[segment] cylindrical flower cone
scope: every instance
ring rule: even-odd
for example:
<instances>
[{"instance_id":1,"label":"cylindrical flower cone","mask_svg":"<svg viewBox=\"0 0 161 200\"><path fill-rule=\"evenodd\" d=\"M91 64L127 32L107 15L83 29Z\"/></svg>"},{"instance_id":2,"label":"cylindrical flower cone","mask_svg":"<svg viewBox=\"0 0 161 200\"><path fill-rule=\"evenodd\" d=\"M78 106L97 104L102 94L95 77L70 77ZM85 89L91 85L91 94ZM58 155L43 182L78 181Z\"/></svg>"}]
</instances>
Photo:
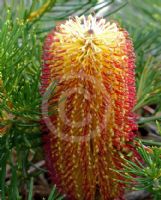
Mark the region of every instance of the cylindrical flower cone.
<instances>
[{"instance_id":1,"label":"cylindrical flower cone","mask_svg":"<svg viewBox=\"0 0 161 200\"><path fill-rule=\"evenodd\" d=\"M106 22L104 18L98 19L90 15L87 17L75 17L70 19L63 24L57 26L47 37L45 42L43 58L44 64L41 77L42 83L41 91L43 98L42 111L43 117L43 121L42 125L44 134L43 138L47 162L52 181L56 185L60 192L66 195L67 199L72 200L91 200L100 199L102 200L123 199L124 189L124 185L113 179L122 178L113 170L121 168L121 154L132 154L130 158L134 159L136 153L132 144L132 142L135 136L134 132L137 128L132 110L135 104L135 95L134 52L132 44L127 32L122 29L114 22ZM53 91L54 84L56 82L56 89Z\"/></svg>"}]
</instances>

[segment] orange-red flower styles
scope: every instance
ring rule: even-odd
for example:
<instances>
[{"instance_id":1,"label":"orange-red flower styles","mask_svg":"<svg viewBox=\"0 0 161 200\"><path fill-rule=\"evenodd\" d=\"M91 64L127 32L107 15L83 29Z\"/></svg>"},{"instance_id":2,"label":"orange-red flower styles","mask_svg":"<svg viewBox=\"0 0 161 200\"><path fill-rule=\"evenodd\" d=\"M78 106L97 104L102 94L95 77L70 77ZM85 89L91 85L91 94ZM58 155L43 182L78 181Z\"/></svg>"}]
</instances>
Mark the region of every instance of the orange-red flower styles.
<instances>
[{"instance_id":1,"label":"orange-red flower styles","mask_svg":"<svg viewBox=\"0 0 161 200\"><path fill-rule=\"evenodd\" d=\"M41 91L43 98L43 103L42 107L43 111L44 129L44 144L48 165L52 180L60 191L65 194L69 200L91 200L100 199L102 200L123 199L123 185L113 179L120 178L116 172L110 169L119 169L121 166L121 160L120 153L126 154L130 152L135 153L131 143L134 138L134 131L137 128L132 110L135 104L135 94L134 53L132 44L127 32L122 29L114 22L106 22L104 18L98 19L90 15L87 17L75 17L56 27L47 37L45 42L43 55L44 65L42 72L42 84ZM53 94L53 82L56 82L56 87Z\"/></svg>"}]
</instances>

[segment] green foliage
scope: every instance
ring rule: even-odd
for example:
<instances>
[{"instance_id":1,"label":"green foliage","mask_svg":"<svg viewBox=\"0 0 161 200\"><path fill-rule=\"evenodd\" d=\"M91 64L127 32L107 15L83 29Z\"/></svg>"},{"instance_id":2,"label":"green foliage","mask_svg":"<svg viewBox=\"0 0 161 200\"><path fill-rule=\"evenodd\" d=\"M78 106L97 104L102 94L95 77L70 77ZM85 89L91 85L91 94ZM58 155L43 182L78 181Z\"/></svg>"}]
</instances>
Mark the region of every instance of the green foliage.
<instances>
[{"instance_id":1,"label":"green foliage","mask_svg":"<svg viewBox=\"0 0 161 200\"><path fill-rule=\"evenodd\" d=\"M161 196L161 148L154 147L150 148L148 148L144 146L140 143L139 147L137 149L141 157L141 161L139 160L134 161L136 162L132 162L122 157L123 161L126 164L122 164L123 169L116 172L120 174L120 175L126 178L125 184L127 184L127 188L133 188L133 190L145 190L151 193L153 196L155 200L160 200Z\"/></svg>"},{"instance_id":2,"label":"green foliage","mask_svg":"<svg viewBox=\"0 0 161 200\"><path fill-rule=\"evenodd\" d=\"M160 125L158 121L156 121L156 123L158 130L158 131L161 136L161 123Z\"/></svg>"},{"instance_id":3,"label":"green foliage","mask_svg":"<svg viewBox=\"0 0 161 200\"><path fill-rule=\"evenodd\" d=\"M59 194L57 194L56 189L55 187L54 187L50 194L48 198L48 200L63 200L64 198L64 196L59 196Z\"/></svg>"},{"instance_id":4,"label":"green foliage","mask_svg":"<svg viewBox=\"0 0 161 200\"><path fill-rule=\"evenodd\" d=\"M63 200L64 198L64 196L60 196L56 190L56 188L54 185L53 189L52 189L50 194L49 195L48 199L46 200ZM29 189L28 200L32 200L33 194L33 178L31 178L30 185ZM45 200L44 198L43 200Z\"/></svg>"},{"instance_id":5,"label":"green foliage","mask_svg":"<svg viewBox=\"0 0 161 200\"><path fill-rule=\"evenodd\" d=\"M145 63L142 72L138 72L138 77L137 88L138 86L137 93L137 105L135 106L135 110L136 110L146 105L149 105L156 104L160 101L161 97L161 70L160 65L152 61L155 60L150 58L152 57L147 57L149 58Z\"/></svg>"}]
</instances>

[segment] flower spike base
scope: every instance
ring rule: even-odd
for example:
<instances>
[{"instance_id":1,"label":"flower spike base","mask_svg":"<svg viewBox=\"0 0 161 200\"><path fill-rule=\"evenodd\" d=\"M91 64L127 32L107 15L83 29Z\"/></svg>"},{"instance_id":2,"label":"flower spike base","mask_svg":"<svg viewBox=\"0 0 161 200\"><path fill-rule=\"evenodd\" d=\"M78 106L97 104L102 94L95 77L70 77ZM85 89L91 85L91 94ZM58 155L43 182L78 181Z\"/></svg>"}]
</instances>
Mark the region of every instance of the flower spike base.
<instances>
[{"instance_id":1,"label":"flower spike base","mask_svg":"<svg viewBox=\"0 0 161 200\"><path fill-rule=\"evenodd\" d=\"M47 36L44 47L44 52L43 56L44 64L41 77L42 83L41 92L44 100L42 105L43 121L44 143L47 162L53 183L56 184L59 191L66 195L68 200L93 200L97 199L104 200L123 199L124 185L114 180L122 178L113 170L121 168L121 154L126 156L131 154L130 159L134 159L136 154L132 142L134 138L134 132L137 128L132 110L135 104L135 93L134 54L132 44L127 32L120 28L116 23L106 22L104 18L98 19L90 15L87 17L75 17L58 26ZM56 87L53 95L52 88L56 80Z\"/></svg>"}]
</instances>

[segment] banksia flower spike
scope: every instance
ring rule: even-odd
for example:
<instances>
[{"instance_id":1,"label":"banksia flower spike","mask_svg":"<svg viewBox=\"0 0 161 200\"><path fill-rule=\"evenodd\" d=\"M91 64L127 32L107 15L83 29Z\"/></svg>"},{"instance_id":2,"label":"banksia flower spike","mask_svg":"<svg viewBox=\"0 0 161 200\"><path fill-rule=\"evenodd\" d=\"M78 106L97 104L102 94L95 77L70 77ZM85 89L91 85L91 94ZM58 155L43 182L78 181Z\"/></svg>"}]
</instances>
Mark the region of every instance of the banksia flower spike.
<instances>
[{"instance_id":1,"label":"banksia flower spike","mask_svg":"<svg viewBox=\"0 0 161 200\"><path fill-rule=\"evenodd\" d=\"M44 52L43 56L44 64L41 77L42 83L41 91L43 98L42 111L43 109L43 124L42 124L44 135L43 137L47 162L53 183L55 183L60 192L65 193L68 200L89 200L100 199L102 200L123 199L123 185L114 180L120 178L114 169L121 169L121 154L126 156L131 154L131 160L137 155L132 143L135 136L134 132L137 128L135 121L135 117L132 112L135 102L135 90L134 57L133 47L127 32L122 29L114 22L106 22L104 18L98 19L90 15L87 17L74 17L70 19L63 24L59 25L47 36L44 47ZM55 92L51 93L54 81L57 81Z\"/></svg>"}]
</instances>

